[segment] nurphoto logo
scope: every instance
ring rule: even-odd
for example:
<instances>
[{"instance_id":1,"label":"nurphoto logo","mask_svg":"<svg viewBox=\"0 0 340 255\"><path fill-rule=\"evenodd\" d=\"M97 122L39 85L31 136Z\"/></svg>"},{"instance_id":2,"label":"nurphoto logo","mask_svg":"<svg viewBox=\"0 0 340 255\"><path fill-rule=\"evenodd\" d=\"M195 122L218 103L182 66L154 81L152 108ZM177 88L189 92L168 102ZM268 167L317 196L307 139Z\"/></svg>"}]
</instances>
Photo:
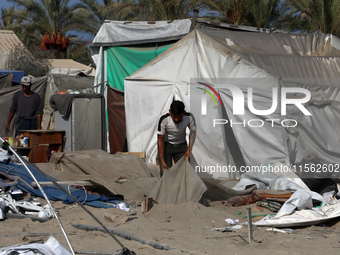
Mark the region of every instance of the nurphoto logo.
<instances>
[{"instance_id":1,"label":"nurphoto logo","mask_svg":"<svg viewBox=\"0 0 340 255\"><path fill-rule=\"evenodd\" d=\"M223 84L223 90L228 89L232 96L232 111L233 115L245 115L246 110L248 111L257 116L267 116L274 113L277 109L280 106L280 112L281 116L287 116L287 105L294 105L306 116L311 116L312 114L307 110L303 104L307 103L311 98L311 93L307 89L294 87L282 87L279 95L279 91L277 87L272 87L271 90L272 97L271 98L271 105L269 109L256 109L254 105L253 91L253 87L248 87L246 94L237 86L229 84ZM262 127L265 122L271 123L272 128L280 120L282 127L293 127L297 126L297 121L293 119L264 119L266 120L256 119L244 120L240 122L235 122L230 117L230 120L224 119L213 119L213 127L230 123L231 126L236 125L240 125L252 127ZM201 82L196 82L205 87L196 87L203 91L201 98L201 115L207 115L207 95L209 95L214 102L216 107L218 104L215 98L216 97L223 108L223 104L221 98L215 88L211 85ZM293 93L302 95L299 97L289 98L289 94ZM248 108L246 109L246 101ZM279 104L279 98L280 100L280 105Z\"/></svg>"},{"instance_id":2,"label":"nurphoto logo","mask_svg":"<svg viewBox=\"0 0 340 255\"><path fill-rule=\"evenodd\" d=\"M211 97L217 107L217 103L214 97L211 93L211 92L206 89L198 87L196 88L203 90L205 93L202 94L201 103L201 113L202 115L206 115L207 113L207 99L206 95L208 94ZM222 101L216 90L210 85L206 84L207 83L197 82L202 85L203 85L208 88L215 94L218 99L221 106L222 106Z\"/></svg>"}]
</instances>

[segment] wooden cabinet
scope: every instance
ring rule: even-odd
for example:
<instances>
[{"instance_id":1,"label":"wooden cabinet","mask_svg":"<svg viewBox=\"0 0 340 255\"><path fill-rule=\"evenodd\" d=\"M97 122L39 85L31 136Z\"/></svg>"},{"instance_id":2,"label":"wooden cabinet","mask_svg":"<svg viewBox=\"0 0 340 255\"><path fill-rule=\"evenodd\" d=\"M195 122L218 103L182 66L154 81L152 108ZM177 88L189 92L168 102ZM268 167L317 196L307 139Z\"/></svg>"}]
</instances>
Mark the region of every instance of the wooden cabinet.
<instances>
[{"instance_id":1,"label":"wooden cabinet","mask_svg":"<svg viewBox=\"0 0 340 255\"><path fill-rule=\"evenodd\" d=\"M62 152L63 144L63 139L65 131L63 130L21 130L20 133L29 138L29 146L31 149L28 155L30 163L44 163L48 162L48 160L52 151Z\"/></svg>"}]
</instances>

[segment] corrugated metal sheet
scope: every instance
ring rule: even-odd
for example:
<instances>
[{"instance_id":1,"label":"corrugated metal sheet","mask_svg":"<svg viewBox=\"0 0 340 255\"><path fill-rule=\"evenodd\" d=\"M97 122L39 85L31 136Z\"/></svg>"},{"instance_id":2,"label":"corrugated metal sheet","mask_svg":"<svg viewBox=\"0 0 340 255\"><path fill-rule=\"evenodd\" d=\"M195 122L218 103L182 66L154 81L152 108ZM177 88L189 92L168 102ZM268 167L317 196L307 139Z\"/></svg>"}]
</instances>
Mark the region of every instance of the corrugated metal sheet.
<instances>
[{"instance_id":1,"label":"corrugated metal sheet","mask_svg":"<svg viewBox=\"0 0 340 255\"><path fill-rule=\"evenodd\" d=\"M23 45L19 38L16 35L13 31L7 30L0 30L0 53L7 53L11 52L12 49L15 48L16 45L21 44Z\"/></svg>"}]
</instances>

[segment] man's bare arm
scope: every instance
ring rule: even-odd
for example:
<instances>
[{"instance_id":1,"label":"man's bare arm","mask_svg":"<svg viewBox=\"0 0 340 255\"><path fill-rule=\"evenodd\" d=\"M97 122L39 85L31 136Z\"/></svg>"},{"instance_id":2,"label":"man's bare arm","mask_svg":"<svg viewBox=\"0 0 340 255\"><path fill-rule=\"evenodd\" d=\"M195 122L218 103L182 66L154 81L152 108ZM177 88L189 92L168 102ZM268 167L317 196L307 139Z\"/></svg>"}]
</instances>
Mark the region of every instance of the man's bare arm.
<instances>
[{"instance_id":1,"label":"man's bare arm","mask_svg":"<svg viewBox=\"0 0 340 255\"><path fill-rule=\"evenodd\" d=\"M196 138L196 131L192 132L191 131L189 138L189 145L185 154L185 157L190 158L191 153L192 149L193 146Z\"/></svg>"},{"instance_id":2,"label":"man's bare arm","mask_svg":"<svg viewBox=\"0 0 340 255\"><path fill-rule=\"evenodd\" d=\"M163 171L166 169L168 169L168 167L165 161L164 154L164 135L158 135L158 152L160 160L160 165L162 166L160 166Z\"/></svg>"},{"instance_id":3,"label":"man's bare arm","mask_svg":"<svg viewBox=\"0 0 340 255\"><path fill-rule=\"evenodd\" d=\"M7 123L6 128L6 132L9 132L10 130L10 124L15 114L16 113L10 112L9 114Z\"/></svg>"},{"instance_id":4,"label":"man's bare arm","mask_svg":"<svg viewBox=\"0 0 340 255\"><path fill-rule=\"evenodd\" d=\"M37 118L37 129L40 130L41 130L41 124L42 116L39 112L36 116Z\"/></svg>"}]
</instances>

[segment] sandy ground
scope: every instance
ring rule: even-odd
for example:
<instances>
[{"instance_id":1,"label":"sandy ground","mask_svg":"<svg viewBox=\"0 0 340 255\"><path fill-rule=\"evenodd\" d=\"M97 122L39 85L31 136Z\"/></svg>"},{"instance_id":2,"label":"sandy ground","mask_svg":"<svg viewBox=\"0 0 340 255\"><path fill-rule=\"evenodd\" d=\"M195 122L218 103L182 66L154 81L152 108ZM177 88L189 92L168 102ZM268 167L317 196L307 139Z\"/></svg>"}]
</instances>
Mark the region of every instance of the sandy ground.
<instances>
[{"instance_id":1,"label":"sandy ground","mask_svg":"<svg viewBox=\"0 0 340 255\"><path fill-rule=\"evenodd\" d=\"M102 209L87 207L108 229L121 230L145 240L169 246L173 249L168 251L156 249L146 244L117 237L124 246L138 254L271 254L337 254L340 249L340 224L337 219L324 225L295 228L293 234L286 234L269 231L264 228L254 227L253 235L254 241L248 244L248 226L244 226L236 232L223 232L212 230L213 226L219 229L230 225L224 220L229 218L234 220L238 219L241 223L246 222L247 208L251 208L253 213L266 214L271 212L265 209L257 207L255 204L238 207L226 207L220 202L213 202L209 208L195 202L190 202L185 204L169 205L155 205L148 213L142 213L139 206L134 207L128 212L118 209ZM98 231L86 231L75 228L71 224L84 224L99 227L98 223L92 218L79 206L66 205L61 202L52 202L57 211L75 252L79 254L113 254L121 248L118 244L109 234ZM18 244L26 244L32 242L45 241L51 235L57 239L64 247L70 249L55 218L43 223L27 218L20 219L7 218L0 222L0 247ZM43 199L39 199L43 205L47 203ZM257 217L252 220L257 221L261 217Z\"/></svg>"}]
</instances>

